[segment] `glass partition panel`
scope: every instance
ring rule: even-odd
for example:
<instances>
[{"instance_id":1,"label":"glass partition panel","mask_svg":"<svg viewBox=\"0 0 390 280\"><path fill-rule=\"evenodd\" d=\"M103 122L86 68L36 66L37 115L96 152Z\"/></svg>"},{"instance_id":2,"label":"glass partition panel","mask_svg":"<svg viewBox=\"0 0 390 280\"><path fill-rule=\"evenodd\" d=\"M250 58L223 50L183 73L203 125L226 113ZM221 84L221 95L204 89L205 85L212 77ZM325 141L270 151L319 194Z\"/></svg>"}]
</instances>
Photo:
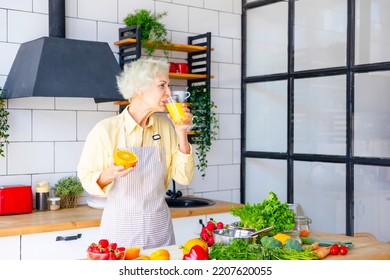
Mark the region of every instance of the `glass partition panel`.
<instances>
[{"instance_id":1,"label":"glass partition panel","mask_svg":"<svg viewBox=\"0 0 390 280\"><path fill-rule=\"evenodd\" d=\"M311 229L321 231L335 233L344 233L346 224L345 185L346 172L345 165L343 164L316 162L306 162L294 161L294 203L299 203L305 215L312 219Z\"/></svg>"},{"instance_id":2,"label":"glass partition panel","mask_svg":"<svg viewBox=\"0 0 390 280\"><path fill-rule=\"evenodd\" d=\"M380 157L390 157L390 96L389 92L390 84L390 71L384 72L376 72L355 74L355 106L354 135L355 144L354 151L355 156Z\"/></svg>"},{"instance_id":3,"label":"glass partition panel","mask_svg":"<svg viewBox=\"0 0 390 280\"><path fill-rule=\"evenodd\" d=\"M355 37L355 64L363 64L390 61L390 0L356 0L356 14Z\"/></svg>"},{"instance_id":4,"label":"glass partition panel","mask_svg":"<svg viewBox=\"0 0 390 280\"><path fill-rule=\"evenodd\" d=\"M270 191L273 191L281 201L287 202L286 189L287 168L285 160L260 159L248 158L245 160L246 166L246 184L245 201L249 203L258 203L267 198Z\"/></svg>"},{"instance_id":5,"label":"glass partition panel","mask_svg":"<svg viewBox=\"0 0 390 280\"><path fill-rule=\"evenodd\" d=\"M354 140L355 138L354 152L355 156L382 157L390 157L390 96L389 92L390 84L390 71L384 72L375 72L359 74L355 74L355 105Z\"/></svg>"},{"instance_id":6,"label":"glass partition panel","mask_svg":"<svg viewBox=\"0 0 390 280\"><path fill-rule=\"evenodd\" d=\"M294 107L294 153L320 154L337 155L345 155L346 151L346 85L345 76L328 76L330 77L310 78L295 80Z\"/></svg>"},{"instance_id":7,"label":"glass partition panel","mask_svg":"<svg viewBox=\"0 0 390 280\"><path fill-rule=\"evenodd\" d=\"M277 73L283 72L287 72L287 30L288 26L287 21L288 11L288 2L281 2L252 9L247 11L247 29L246 52L247 57L246 62L246 76L252 76Z\"/></svg>"},{"instance_id":8,"label":"glass partition panel","mask_svg":"<svg viewBox=\"0 0 390 280\"><path fill-rule=\"evenodd\" d=\"M255 83L247 85L246 113L246 150L251 151L286 152L287 148L287 81L277 81L273 82Z\"/></svg>"},{"instance_id":9,"label":"glass partition panel","mask_svg":"<svg viewBox=\"0 0 390 280\"><path fill-rule=\"evenodd\" d=\"M301 0L295 2L295 54L295 71L342 66L346 66L347 14L347 0Z\"/></svg>"},{"instance_id":10,"label":"glass partition panel","mask_svg":"<svg viewBox=\"0 0 390 280\"><path fill-rule=\"evenodd\" d=\"M390 205L390 167L368 166L357 165L354 170L355 174L355 202L354 206L355 228L355 232L370 232L379 240L386 242L390 242L390 225L389 221Z\"/></svg>"}]
</instances>

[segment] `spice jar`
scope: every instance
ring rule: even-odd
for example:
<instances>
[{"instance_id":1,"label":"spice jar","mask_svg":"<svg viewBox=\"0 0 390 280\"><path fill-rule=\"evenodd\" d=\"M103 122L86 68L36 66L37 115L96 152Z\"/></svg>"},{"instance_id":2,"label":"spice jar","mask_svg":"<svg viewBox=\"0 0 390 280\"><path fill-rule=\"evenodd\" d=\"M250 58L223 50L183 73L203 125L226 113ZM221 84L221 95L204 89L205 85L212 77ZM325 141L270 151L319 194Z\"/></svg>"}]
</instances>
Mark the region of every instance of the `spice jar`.
<instances>
[{"instance_id":1,"label":"spice jar","mask_svg":"<svg viewBox=\"0 0 390 280\"><path fill-rule=\"evenodd\" d=\"M311 219L305 216L296 216L295 219L295 229L300 232L300 237L308 237L310 233L310 229L309 224L312 223Z\"/></svg>"},{"instance_id":2,"label":"spice jar","mask_svg":"<svg viewBox=\"0 0 390 280\"><path fill-rule=\"evenodd\" d=\"M48 210L48 202L50 187L49 188L49 183L45 181L41 181L43 182L37 182L35 192L36 190L36 210L39 211L44 211Z\"/></svg>"},{"instance_id":3,"label":"spice jar","mask_svg":"<svg viewBox=\"0 0 390 280\"><path fill-rule=\"evenodd\" d=\"M59 197L52 197L50 198L49 199L49 209L53 211L59 210L60 208L60 202L61 198Z\"/></svg>"}]
</instances>

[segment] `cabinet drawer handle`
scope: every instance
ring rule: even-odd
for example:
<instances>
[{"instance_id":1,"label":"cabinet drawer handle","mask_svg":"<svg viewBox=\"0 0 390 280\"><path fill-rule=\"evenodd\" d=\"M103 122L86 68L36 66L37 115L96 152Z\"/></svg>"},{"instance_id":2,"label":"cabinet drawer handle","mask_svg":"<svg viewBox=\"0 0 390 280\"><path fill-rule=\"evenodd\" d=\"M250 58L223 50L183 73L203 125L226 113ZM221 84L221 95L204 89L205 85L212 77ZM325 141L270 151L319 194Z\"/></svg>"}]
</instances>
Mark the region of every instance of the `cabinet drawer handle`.
<instances>
[{"instance_id":1,"label":"cabinet drawer handle","mask_svg":"<svg viewBox=\"0 0 390 280\"><path fill-rule=\"evenodd\" d=\"M56 237L56 241L67 241L76 240L80 238L81 238L82 234L80 232L79 234L71 236L58 236Z\"/></svg>"}]
</instances>

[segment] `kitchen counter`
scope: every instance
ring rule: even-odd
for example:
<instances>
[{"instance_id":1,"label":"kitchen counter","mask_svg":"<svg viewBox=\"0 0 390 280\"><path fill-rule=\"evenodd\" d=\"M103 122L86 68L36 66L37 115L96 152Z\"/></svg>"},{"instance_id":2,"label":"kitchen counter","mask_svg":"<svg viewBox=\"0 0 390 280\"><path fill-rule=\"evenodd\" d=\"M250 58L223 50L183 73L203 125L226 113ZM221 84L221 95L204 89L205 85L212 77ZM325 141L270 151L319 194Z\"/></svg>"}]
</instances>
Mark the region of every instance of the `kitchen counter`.
<instances>
[{"instance_id":1,"label":"kitchen counter","mask_svg":"<svg viewBox=\"0 0 390 280\"><path fill-rule=\"evenodd\" d=\"M374 240L369 239L364 237L352 237L340 234L334 234L312 231L309 237L334 241L346 242L348 241L352 242L354 246L348 250L347 255L331 255L327 256L324 260L390 260L390 242L382 242Z\"/></svg>"},{"instance_id":2,"label":"kitchen counter","mask_svg":"<svg viewBox=\"0 0 390 280\"><path fill-rule=\"evenodd\" d=\"M61 209L57 211L34 211L34 213L3 216L0 216L0 237L31 234L73 229L93 227L99 227L103 210L92 208L86 205L82 205L72 209ZM209 214L229 212L232 205L239 206L240 204L216 200L212 200L216 202L214 205L202 207L174 208L170 208L172 218L178 218Z\"/></svg>"}]
</instances>

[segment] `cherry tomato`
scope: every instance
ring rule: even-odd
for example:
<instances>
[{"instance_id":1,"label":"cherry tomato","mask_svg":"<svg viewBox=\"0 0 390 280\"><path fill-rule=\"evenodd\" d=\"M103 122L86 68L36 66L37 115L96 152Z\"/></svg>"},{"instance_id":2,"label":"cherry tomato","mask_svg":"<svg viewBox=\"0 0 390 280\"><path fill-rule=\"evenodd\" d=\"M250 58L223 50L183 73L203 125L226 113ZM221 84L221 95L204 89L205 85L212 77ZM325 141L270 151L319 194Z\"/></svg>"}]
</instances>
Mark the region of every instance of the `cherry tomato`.
<instances>
[{"instance_id":1,"label":"cherry tomato","mask_svg":"<svg viewBox=\"0 0 390 280\"><path fill-rule=\"evenodd\" d=\"M338 255L339 253L339 245L337 244L333 244L335 245L332 245L330 250L330 254L334 255Z\"/></svg>"},{"instance_id":2,"label":"cherry tomato","mask_svg":"<svg viewBox=\"0 0 390 280\"><path fill-rule=\"evenodd\" d=\"M342 255L346 255L348 253L348 249L345 245L341 245L343 246L340 246L339 253Z\"/></svg>"}]
</instances>

